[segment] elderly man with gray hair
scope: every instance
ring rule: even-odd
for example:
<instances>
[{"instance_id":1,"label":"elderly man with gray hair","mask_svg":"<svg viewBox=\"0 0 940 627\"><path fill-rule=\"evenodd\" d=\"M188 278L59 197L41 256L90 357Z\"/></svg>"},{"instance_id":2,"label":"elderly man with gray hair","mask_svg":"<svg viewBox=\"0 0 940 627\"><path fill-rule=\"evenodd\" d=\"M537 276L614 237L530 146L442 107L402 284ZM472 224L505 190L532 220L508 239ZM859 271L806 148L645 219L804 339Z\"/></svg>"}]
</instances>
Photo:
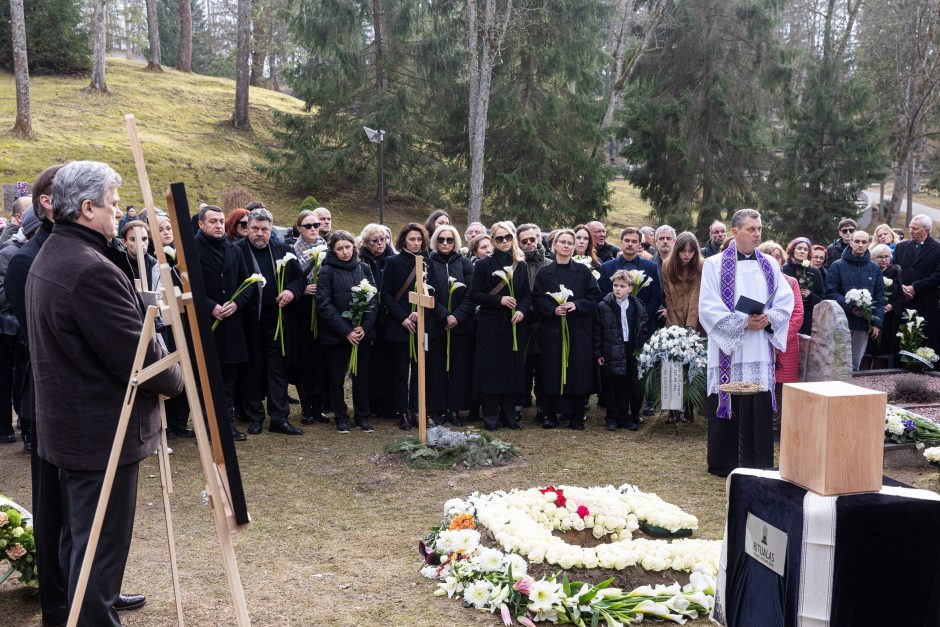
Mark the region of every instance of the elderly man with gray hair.
<instances>
[{"instance_id":1,"label":"elderly man with gray hair","mask_svg":"<svg viewBox=\"0 0 940 627\"><path fill-rule=\"evenodd\" d=\"M894 253L894 263L901 267L901 287L905 302L904 309L916 309L919 315L924 317L927 337L927 345L940 353L940 306L938 306L938 294L940 294L940 244L931 236L932 220L929 216L921 214L913 217L909 226L910 238L897 244Z\"/></svg>"},{"instance_id":2,"label":"elderly man with gray hair","mask_svg":"<svg viewBox=\"0 0 940 627\"><path fill-rule=\"evenodd\" d=\"M62 523L59 552L71 599L76 587L136 353L143 329L144 315L124 253L112 245L120 216L118 190L122 178L104 163L77 160L61 168L54 177L52 198L55 227L32 265L26 285L27 330L35 386L37 454L59 470ZM136 505L139 462L157 449L161 425L158 407L159 395L175 396L183 390L179 365L174 365L140 384L123 444L78 624L84 626L121 625L115 608L131 542ZM145 365L152 364L167 354L153 337L146 346Z\"/></svg>"},{"instance_id":3,"label":"elderly man with gray hair","mask_svg":"<svg viewBox=\"0 0 940 627\"><path fill-rule=\"evenodd\" d=\"M655 251L653 255L653 259L658 265L661 272L663 263L670 255L675 245L676 237L676 232L674 228L668 225L662 225L657 228L655 232Z\"/></svg>"},{"instance_id":4,"label":"elderly man with gray hair","mask_svg":"<svg viewBox=\"0 0 940 627\"><path fill-rule=\"evenodd\" d=\"M0 235L0 245L2 245L18 232L23 222L23 217L26 210L31 206L32 200L31 196L23 196L15 200L12 205L12 215L10 219Z\"/></svg>"},{"instance_id":5,"label":"elderly man with gray hair","mask_svg":"<svg viewBox=\"0 0 940 627\"><path fill-rule=\"evenodd\" d=\"M249 274L259 273L265 277L265 284L256 283L248 309L249 324L247 333L250 371L246 378L245 403L249 421L248 434L261 434L266 412L270 419L269 432L300 436L304 432L289 422L288 385L287 366L297 358L296 351L301 343L290 341L291 332L304 327L295 324L294 309L284 309L302 297L307 285L307 280L290 246L272 240L273 216L265 208L255 208L248 215L248 235L236 244L246 262ZM284 265L282 285L278 284L278 265ZM287 339L281 334L287 330ZM266 408L263 403L266 395Z\"/></svg>"}]
</instances>

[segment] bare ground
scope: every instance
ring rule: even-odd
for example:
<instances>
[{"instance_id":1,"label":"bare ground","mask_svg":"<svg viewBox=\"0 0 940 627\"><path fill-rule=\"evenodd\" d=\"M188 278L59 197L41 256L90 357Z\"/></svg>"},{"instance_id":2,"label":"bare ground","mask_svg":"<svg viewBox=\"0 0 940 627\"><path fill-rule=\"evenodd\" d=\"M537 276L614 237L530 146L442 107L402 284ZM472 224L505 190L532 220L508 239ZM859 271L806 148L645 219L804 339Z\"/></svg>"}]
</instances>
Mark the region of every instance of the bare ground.
<instances>
[{"instance_id":1,"label":"bare ground","mask_svg":"<svg viewBox=\"0 0 940 627\"><path fill-rule=\"evenodd\" d=\"M702 420L675 428L650 418L638 432L605 432L599 414L589 419L587 432L541 430L526 419L523 431L499 431L499 436L523 448L520 461L500 468L422 472L381 457L381 446L401 433L391 422L377 421L375 433L337 434L330 425L314 425L300 438L264 433L237 445L253 526L235 537L235 549L252 622L257 625L498 625L498 616L462 608L459 602L432 596L434 584L418 576L417 542L440 520L443 501L473 492L551 484L592 485L634 483L700 517L699 538L721 539L725 513L725 481L705 471L705 426ZM189 625L233 625L234 620L212 520L199 495L203 487L194 440L174 440L172 460L176 492L171 496L185 618ZM150 601L143 609L122 615L125 625L173 625L175 616L157 462L151 457L141 465L137 521L123 591L146 593ZM30 503L28 459L16 444L0 447L1 491L20 503ZM0 616L15 616L18 625L39 626L38 601L10 580L0 587ZM891 472L895 478L929 490L939 488L935 469L903 469ZM664 578L652 572L646 583L660 583Z\"/></svg>"}]
</instances>

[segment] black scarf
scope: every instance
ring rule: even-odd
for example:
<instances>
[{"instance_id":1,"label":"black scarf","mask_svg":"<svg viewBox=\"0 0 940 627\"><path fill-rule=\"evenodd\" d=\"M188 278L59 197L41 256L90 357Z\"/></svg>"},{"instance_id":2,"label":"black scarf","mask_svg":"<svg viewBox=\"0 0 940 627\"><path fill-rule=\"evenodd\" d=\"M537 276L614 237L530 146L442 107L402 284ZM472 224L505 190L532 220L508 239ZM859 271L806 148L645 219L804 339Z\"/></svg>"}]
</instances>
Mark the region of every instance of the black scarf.
<instances>
[{"instance_id":1,"label":"black scarf","mask_svg":"<svg viewBox=\"0 0 940 627\"><path fill-rule=\"evenodd\" d=\"M526 264L537 264L541 262L545 259L545 250L540 243L538 244L536 249L532 251L524 252Z\"/></svg>"},{"instance_id":2,"label":"black scarf","mask_svg":"<svg viewBox=\"0 0 940 627\"><path fill-rule=\"evenodd\" d=\"M336 268L352 272L359 266L360 261L357 254L354 253L352 257L347 261L343 261L338 258L333 251L328 251L323 263Z\"/></svg>"}]
</instances>

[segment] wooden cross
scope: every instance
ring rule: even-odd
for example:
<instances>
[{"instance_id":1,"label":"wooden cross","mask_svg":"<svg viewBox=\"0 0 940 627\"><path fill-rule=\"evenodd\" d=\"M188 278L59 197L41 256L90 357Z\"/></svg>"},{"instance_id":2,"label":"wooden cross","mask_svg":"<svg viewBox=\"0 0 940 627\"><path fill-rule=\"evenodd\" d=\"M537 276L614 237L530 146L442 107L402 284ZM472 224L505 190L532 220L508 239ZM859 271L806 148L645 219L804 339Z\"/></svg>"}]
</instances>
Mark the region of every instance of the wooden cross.
<instances>
[{"instance_id":1,"label":"wooden cross","mask_svg":"<svg viewBox=\"0 0 940 627\"><path fill-rule=\"evenodd\" d=\"M424 309L432 309L435 305L434 297L429 295L424 280L424 272L423 257L415 254L416 272L415 291L409 292L409 302L417 306L417 338L418 382L418 435L421 443L425 445L427 441L426 428L427 421L426 398L425 371L426 367L425 360L426 343Z\"/></svg>"}]
</instances>

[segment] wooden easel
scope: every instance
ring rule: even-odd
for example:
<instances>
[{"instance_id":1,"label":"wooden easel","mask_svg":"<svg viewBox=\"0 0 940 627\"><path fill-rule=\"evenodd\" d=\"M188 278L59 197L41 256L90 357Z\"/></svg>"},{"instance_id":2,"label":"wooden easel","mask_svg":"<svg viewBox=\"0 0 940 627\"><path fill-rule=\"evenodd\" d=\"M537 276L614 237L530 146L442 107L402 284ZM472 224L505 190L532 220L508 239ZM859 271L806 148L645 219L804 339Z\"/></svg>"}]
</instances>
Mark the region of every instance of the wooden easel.
<instances>
[{"instance_id":1,"label":"wooden easel","mask_svg":"<svg viewBox=\"0 0 940 627\"><path fill-rule=\"evenodd\" d=\"M247 525L238 525L228 496L230 489L225 475L218 427L213 404L209 401L204 406L212 437L211 444L202 418L203 410L182 322L182 311L186 310L195 346L195 354L203 389L209 399L208 376L192 303L192 292L182 292L173 286L171 271L162 247L155 245L162 285L163 303L160 312L172 331L176 350L145 368L143 363L148 345L156 336L155 320L159 309L155 306L148 307L104 479L103 484L68 619L68 627L76 627L84 597L130 416L139 385L176 364L180 365L197 441L200 459L219 540L235 613L236 626L249 627L250 621L232 542L232 532ZM183 625L182 610L168 493L172 490L164 429L159 455L174 587L179 625ZM133 115L126 115L126 120L136 167L152 233L159 233L158 221ZM172 211L167 212L175 233L179 234L181 226ZM165 427L165 414L161 404L161 415ZM188 285L188 279L183 275L184 290Z\"/></svg>"},{"instance_id":2,"label":"wooden easel","mask_svg":"<svg viewBox=\"0 0 940 627\"><path fill-rule=\"evenodd\" d=\"M426 364L425 354L427 349L426 343L424 309L432 309L435 305L434 297L429 295L424 280L423 256L415 254L416 272L415 291L409 292L409 302L416 305L417 320L418 374L418 436L421 443L426 445L427 439L426 429L427 421L426 396L426 384L425 380Z\"/></svg>"}]
</instances>

